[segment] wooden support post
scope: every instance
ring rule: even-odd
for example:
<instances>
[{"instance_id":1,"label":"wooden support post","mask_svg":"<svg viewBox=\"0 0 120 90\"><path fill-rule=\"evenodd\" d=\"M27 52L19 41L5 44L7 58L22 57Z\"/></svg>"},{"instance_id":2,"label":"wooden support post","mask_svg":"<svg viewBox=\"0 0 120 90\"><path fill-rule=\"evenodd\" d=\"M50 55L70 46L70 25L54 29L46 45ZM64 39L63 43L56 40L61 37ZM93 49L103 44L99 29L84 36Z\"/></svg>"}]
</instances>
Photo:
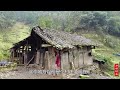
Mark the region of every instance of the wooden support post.
<instances>
[{"instance_id":1,"label":"wooden support post","mask_svg":"<svg viewBox=\"0 0 120 90\"><path fill-rule=\"evenodd\" d=\"M73 50L74 58L74 64L76 69L77 69L79 64L78 59L79 61L79 56L77 48Z\"/></svg>"},{"instance_id":2,"label":"wooden support post","mask_svg":"<svg viewBox=\"0 0 120 90\"><path fill-rule=\"evenodd\" d=\"M61 68L65 70L69 70L70 69L70 65L68 59L68 52L65 52L61 53L61 65L62 63Z\"/></svg>"},{"instance_id":3,"label":"wooden support post","mask_svg":"<svg viewBox=\"0 0 120 90\"><path fill-rule=\"evenodd\" d=\"M13 59L13 51L11 51L10 60L11 63Z\"/></svg>"},{"instance_id":4,"label":"wooden support post","mask_svg":"<svg viewBox=\"0 0 120 90\"><path fill-rule=\"evenodd\" d=\"M28 48L28 42L27 40L26 48L24 54L24 64L26 67L27 62L27 58Z\"/></svg>"},{"instance_id":5,"label":"wooden support post","mask_svg":"<svg viewBox=\"0 0 120 90\"><path fill-rule=\"evenodd\" d=\"M55 48L51 47L51 55L52 59L51 57L52 65L52 69L54 70L55 69L55 65L56 59L54 49Z\"/></svg>"},{"instance_id":6,"label":"wooden support post","mask_svg":"<svg viewBox=\"0 0 120 90\"><path fill-rule=\"evenodd\" d=\"M54 52L53 48L49 47L48 46L49 58L48 56L49 60L49 63L48 61L49 65L49 69L55 69L55 54L52 52Z\"/></svg>"},{"instance_id":7,"label":"wooden support post","mask_svg":"<svg viewBox=\"0 0 120 90\"><path fill-rule=\"evenodd\" d=\"M21 63L20 56L20 49L19 47L18 59L19 65Z\"/></svg>"},{"instance_id":8,"label":"wooden support post","mask_svg":"<svg viewBox=\"0 0 120 90\"><path fill-rule=\"evenodd\" d=\"M82 54L83 54L83 67L84 65L84 59L85 61L84 56L84 50Z\"/></svg>"},{"instance_id":9,"label":"wooden support post","mask_svg":"<svg viewBox=\"0 0 120 90\"><path fill-rule=\"evenodd\" d=\"M23 46L22 53L22 60L21 64L24 64L24 57L23 59L24 55L25 49L24 51L25 46Z\"/></svg>"},{"instance_id":10,"label":"wooden support post","mask_svg":"<svg viewBox=\"0 0 120 90\"><path fill-rule=\"evenodd\" d=\"M16 54L17 54L16 60L18 63L18 50L17 48Z\"/></svg>"},{"instance_id":11,"label":"wooden support post","mask_svg":"<svg viewBox=\"0 0 120 90\"><path fill-rule=\"evenodd\" d=\"M14 49L13 51L13 55L12 58L13 56L12 61L13 63L14 59Z\"/></svg>"},{"instance_id":12,"label":"wooden support post","mask_svg":"<svg viewBox=\"0 0 120 90\"><path fill-rule=\"evenodd\" d=\"M48 70L52 69L51 68L50 65L51 65L49 53L49 50L48 52L47 50L46 55L48 66Z\"/></svg>"},{"instance_id":13,"label":"wooden support post","mask_svg":"<svg viewBox=\"0 0 120 90\"><path fill-rule=\"evenodd\" d=\"M39 63L40 57L40 51L38 50L37 49L36 57L35 61L36 59L36 64L38 64L39 66L40 61Z\"/></svg>"},{"instance_id":14,"label":"wooden support post","mask_svg":"<svg viewBox=\"0 0 120 90\"><path fill-rule=\"evenodd\" d=\"M70 69L74 69L73 62L73 55L72 50L69 50L69 59Z\"/></svg>"},{"instance_id":15,"label":"wooden support post","mask_svg":"<svg viewBox=\"0 0 120 90\"><path fill-rule=\"evenodd\" d=\"M25 67L27 63L27 56L25 52L24 54L24 63Z\"/></svg>"},{"instance_id":16,"label":"wooden support post","mask_svg":"<svg viewBox=\"0 0 120 90\"><path fill-rule=\"evenodd\" d=\"M40 66L42 69L43 59L43 53L40 53Z\"/></svg>"},{"instance_id":17,"label":"wooden support post","mask_svg":"<svg viewBox=\"0 0 120 90\"><path fill-rule=\"evenodd\" d=\"M21 54L22 48L19 48L19 64L21 64Z\"/></svg>"},{"instance_id":18,"label":"wooden support post","mask_svg":"<svg viewBox=\"0 0 120 90\"><path fill-rule=\"evenodd\" d=\"M49 55L47 50L45 53L45 69L48 70L49 68L49 62L48 64L49 60Z\"/></svg>"},{"instance_id":19,"label":"wooden support post","mask_svg":"<svg viewBox=\"0 0 120 90\"><path fill-rule=\"evenodd\" d=\"M44 70L45 67L45 50L43 53L43 61L42 66Z\"/></svg>"},{"instance_id":20,"label":"wooden support post","mask_svg":"<svg viewBox=\"0 0 120 90\"><path fill-rule=\"evenodd\" d=\"M20 52L18 48L17 59L18 64L19 62L19 52Z\"/></svg>"},{"instance_id":21,"label":"wooden support post","mask_svg":"<svg viewBox=\"0 0 120 90\"><path fill-rule=\"evenodd\" d=\"M23 54L23 55L24 67L26 64L26 54L27 50L26 49L27 49L25 44L25 49L25 50Z\"/></svg>"},{"instance_id":22,"label":"wooden support post","mask_svg":"<svg viewBox=\"0 0 120 90\"><path fill-rule=\"evenodd\" d=\"M80 47L78 50L79 57L78 55L78 67L81 68L83 67L83 51Z\"/></svg>"}]
</instances>

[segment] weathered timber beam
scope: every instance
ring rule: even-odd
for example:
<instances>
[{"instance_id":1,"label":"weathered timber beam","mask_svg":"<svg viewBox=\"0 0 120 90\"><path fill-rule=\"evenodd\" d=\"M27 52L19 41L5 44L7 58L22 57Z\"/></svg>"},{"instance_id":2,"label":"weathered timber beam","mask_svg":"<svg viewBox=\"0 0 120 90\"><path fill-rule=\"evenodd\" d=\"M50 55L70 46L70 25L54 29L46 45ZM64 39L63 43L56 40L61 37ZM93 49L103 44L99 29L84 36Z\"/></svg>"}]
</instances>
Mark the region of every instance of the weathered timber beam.
<instances>
[{"instance_id":1,"label":"weathered timber beam","mask_svg":"<svg viewBox=\"0 0 120 90\"><path fill-rule=\"evenodd\" d=\"M47 44L42 44L41 47L49 47L53 45Z\"/></svg>"}]
</instances>

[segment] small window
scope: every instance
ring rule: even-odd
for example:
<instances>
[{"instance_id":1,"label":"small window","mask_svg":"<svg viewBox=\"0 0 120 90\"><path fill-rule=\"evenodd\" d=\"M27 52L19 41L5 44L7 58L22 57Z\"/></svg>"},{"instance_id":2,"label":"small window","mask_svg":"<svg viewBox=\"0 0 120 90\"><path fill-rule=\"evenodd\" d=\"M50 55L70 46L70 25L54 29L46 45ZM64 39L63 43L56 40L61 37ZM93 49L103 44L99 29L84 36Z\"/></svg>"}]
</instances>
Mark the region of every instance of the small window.
<instances>
[{"instance_id":1,"label":"small window","mask_svg":"<svg viewBox=\"0 0 120 90\"><path fill-rule=\"evenodd\" d=\"M90 52L89 51L88 56L92 56L92 53Z\"/></svg>"}]
</instances>

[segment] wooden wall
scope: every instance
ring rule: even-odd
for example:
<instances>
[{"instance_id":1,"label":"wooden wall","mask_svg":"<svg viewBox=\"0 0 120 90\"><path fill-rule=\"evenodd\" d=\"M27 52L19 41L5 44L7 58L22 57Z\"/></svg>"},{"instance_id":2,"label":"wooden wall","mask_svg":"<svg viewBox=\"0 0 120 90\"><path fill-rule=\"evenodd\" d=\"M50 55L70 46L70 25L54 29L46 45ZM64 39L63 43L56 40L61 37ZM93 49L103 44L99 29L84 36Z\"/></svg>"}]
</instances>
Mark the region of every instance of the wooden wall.
<instances>
[{"instance_id":1,"label":"wooden wall","mask_svg":"<svg viewBox=\"0 0 120 90\"><path fill-rule=\"evenodd\" d=\"M87 65L92 65L93 63L93 62L92 58L93 60L92 56L87 55L89 54L89 52L85 52L84 55L85 60L84 58L84 64Z\"/></svg>"},{"instance_id":2,"label":"wooden wall","mask_svg":"<svg viewBox=\"0 0 120 90\"><path fill-rule=\"evenodd\" d=\"M65 51L61 51L61 69L69 70L70 69L76 69L81 68L86 65L92 65L93 63L92 56L88 56L90 55L87 53L91 52L91 49L87 49L87 47L82 47L84 48L75 48L71 50Z\"/></svg>"},{"instance_id":3,"label":"wooden wall","mask_svg":"<svg viewBox=\"0 0 120 90\"><path fill-rule=\"evenodd\" d=\"M91 47L85 47L84 52L84 65L92 65L93 63L93 59L92 61L93 57L90 55L88 54L93 52L92 51L90 48Z\"/></svg>"},{"instance_id":4,"label":"wooden wall","mask_svg":"<svg viewBox=\"0 0 120 90\"><path fill-rule=\"evenodd\" d=\"M61 69L69 70L70 68L70 64L68 51L63 52L62 50L61 52Z\"/></svg>"},{"instance_id":5,"label":"wooden wall","mask_svg":"<svg viewBox=\"0 0 120 90\"><path fill-rule=\"evenodd\" d=\"M48 50L48 56L49 56L48 60L47 60L49 64L47 65L49 65L49 69L55 69L55 58L56 60L55 56L54 49L53 47L49 47Z\"/></svg>"},{"instance_id":6,"label":"wooden wall","mask_svg":"<svg viewBox=\"0 0 120 90\"><path fill-rule=\"evenodd\" d=\"M74 69L82 68L84 65L92 65L93 63L92 56L89 56L89 54L91 51L91 49L86 47L81 48L75 47L77 48L66 50L64 50L60 51L61 59L61 69L65 70ZM55 65L56 59L55 53L54 50L56 48L52 47L45 47L48 49L44 51L45 50L41 51L42 50L41 48L34 53L30 53L26 56L31 57L28 59L31 59L33 55L35 55L35 59L34 57L35 61L34 60L33 64L37 64L38 65L42 68L48 70L48 69L51 70L56 69ZM22 59L24 58L20 57L18 58ZM21 63L23 63L23 62L22 60ZM25 63L29 62L27 61L28 62L24 62Z\"/></svg>"},{"instance_id":7,"label":"wooden wall","mask_svg":"<svg viewBox=\"0 0 120 90\"><path fill-rule=\"evenodd\" d=\"M55 69L55 57L54 48L52 47L46 47L49 49L46 51L42 51L38 50L36 54L36 60L35 58L36 64L37 64L42 68L48 70Z\"/></svg>"}]
</instances>

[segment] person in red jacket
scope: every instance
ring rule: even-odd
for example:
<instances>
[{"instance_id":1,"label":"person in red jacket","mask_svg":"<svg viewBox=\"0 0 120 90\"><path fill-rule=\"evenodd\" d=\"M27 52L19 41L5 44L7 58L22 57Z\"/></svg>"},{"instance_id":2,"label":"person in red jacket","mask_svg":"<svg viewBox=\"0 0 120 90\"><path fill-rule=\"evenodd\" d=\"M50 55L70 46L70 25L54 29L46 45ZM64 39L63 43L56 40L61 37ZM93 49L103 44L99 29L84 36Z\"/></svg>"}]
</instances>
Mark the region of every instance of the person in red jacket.
<instances>
[{"instance_id":1,"label":"person in red jacket","mask_svg":"<svg viewBox=\"0 0 120 90\"><path fill-rule=\"evenodd\" d=\"M57 53L56 58L56 63L55 63L59 69L60 67L60 57L59 53Z\"/></svg>"},{"instance_id":2,"label":"person in red jacket","mask_svg":"<svg viewBox=\"0 0 120 90\"><path fill-rule=\"evenodd\" d=\"M61 58L59 53L56 49L55 51L55 54L56 58L55 63L56 69L60 69L61 63Z\"/></svg>"}]
</instances>

